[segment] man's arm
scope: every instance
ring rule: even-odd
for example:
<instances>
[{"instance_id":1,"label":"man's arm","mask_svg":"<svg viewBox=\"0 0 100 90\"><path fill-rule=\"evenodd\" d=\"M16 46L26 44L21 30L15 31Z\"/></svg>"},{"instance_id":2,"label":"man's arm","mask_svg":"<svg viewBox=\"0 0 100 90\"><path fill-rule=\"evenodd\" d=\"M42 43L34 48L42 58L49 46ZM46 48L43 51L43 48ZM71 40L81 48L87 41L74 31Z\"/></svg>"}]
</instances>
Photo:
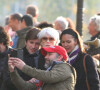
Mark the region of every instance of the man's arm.
<instances>
[{"instance_id":1,"label":"man's arm","mask_svg":"<svg viewBox=\"0 0 100 90\"><path fill-rule=\"evenodd\" d=\"M34 83L30 83L26 81L25 81L21 78L17 72L18 71L13 71L15 72L10 73L11 79L15 86L20 90L36 90L36 87Z\"/></svg>"},{"instance_id":2,"label":"man's arm","mask_svg":"<svg viewBox=\"0 0 100 90\"><path fill-rule=\"evenodd\" d=\"M13 60L11 61L13 61L15 66L19 69L21 70L26 74L32 77L42 81L45 82L50 83L54 83L66 80L68 78L72 78L72 72L70 68L70 66L65 63L55 65L52 69L52 70L49 71L41 70L34 68L31 67L27 65L21 60L17 58L9 58Z\"/></svg>"},{"instance_id":3,"label":"man's arm","mask_svg":"<svg viewBox=\"0 0 100 90\"><path fill-rule=\"evenodd\" d=\"M22 70L22 71L28 75L42 81L48 83L54 83L66 80L68 78L73 78L74 80L74 77L72 77L72 72L68 64L67 66L64 62L63 64L59 64L54 66L51 71L46 71L33 68L29 67L31 66L25 65Z\"/></svg>"},{"instance_id":4,"label":"man's arm","mask_svg":"<svg viewBox=\"0 0 100 90\"><path fill-rule=\"evenodd\" d=\"M15 66L12 58L9 58L8 64L9 66L10 73L11 79L15 86L20 90L35 90L36 88L35 84L34 83L30 83L26 81L23 80L19 75L15 69L14 71Z\"/></svg>"}]
</instances>

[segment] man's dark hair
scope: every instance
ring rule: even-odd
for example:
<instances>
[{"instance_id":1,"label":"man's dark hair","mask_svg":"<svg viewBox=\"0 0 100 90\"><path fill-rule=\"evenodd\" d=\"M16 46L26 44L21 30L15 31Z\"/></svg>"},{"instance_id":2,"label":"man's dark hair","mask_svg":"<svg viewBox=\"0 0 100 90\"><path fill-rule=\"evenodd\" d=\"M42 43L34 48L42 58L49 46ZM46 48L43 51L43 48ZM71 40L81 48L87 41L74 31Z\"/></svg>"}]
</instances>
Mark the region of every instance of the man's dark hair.
<instances>
[{"instance_id":1,"label":"man's dark hair","mask_svg":"<svg viewBox=\"0 0 100 90\"><path fill-rule=\"evenodd\" d=\"M9 16L6 16L5 21L5 25L8 25L9 23Z\"/></svg>"},{"instance_id":2,"label":"man's dark hair","mask_svg":"<svg viewBox=\"0 0 100 90\"><path fill-rule=\"evenodd\" d=\"M53 29L53 24L49 23L46 21L42 22L36 26L41 29L48 27L52 27Z\"/></svg>"},{"instance_id":3,"label":"man's dark hair","mask_svg":"<svg viewBox=\"0 0 100 90\"><path fill-rule=\"evenodd\" d=\"M27 14L33 15L31 16L34 17L38 14L38 10L37 6L33 5L28 5L26 9Z\"/></svg>"},{"instance_id":4,"label":"man's dark hair","mask_svg":"<svg viewBox=\"0 0 100 90\"><path fill-rule=\"evenodd\" d=\"M21 22L24 20L26 24L26 26L33 26L33 23L32 16L27 14L28 15L24 15L21 19Z\"/></svg>"},{"instance_id":5,"label":"man's dark hair","mask_svg":"<svg viewBox=\"0 0 100 90\"><path fill-rule=\"evenodd\" d=\"M5 31L3 27L0 26L0 43L2 43L6 46L8 46L10 42L10 38L6 31Z\"/></svg>"},{"instance_id":6,"label":"man's dark hair","mask_svg":"<svg viewBox=\"0 0 100 90\"><path fill-rule=\"evenodd\" d=\"M27 32L25 40L26 40L26 43L29 39L30 40L38 39L37 35L40 31L40 29L38 28L33 28L31 29Z\"/></svg>"},{"instance_id":7,"label":"man's dark hair","mask_svg":"<svg viewBox=\"0 0 100 90\"><path fill-rule=\"evenodd\" d=\"M16 20L20 21L22 17L22 14L18 13L13 13L15 14L11 14L11 19L15 19L13 20L18 19Z\"/></svg>"}]
</instances>

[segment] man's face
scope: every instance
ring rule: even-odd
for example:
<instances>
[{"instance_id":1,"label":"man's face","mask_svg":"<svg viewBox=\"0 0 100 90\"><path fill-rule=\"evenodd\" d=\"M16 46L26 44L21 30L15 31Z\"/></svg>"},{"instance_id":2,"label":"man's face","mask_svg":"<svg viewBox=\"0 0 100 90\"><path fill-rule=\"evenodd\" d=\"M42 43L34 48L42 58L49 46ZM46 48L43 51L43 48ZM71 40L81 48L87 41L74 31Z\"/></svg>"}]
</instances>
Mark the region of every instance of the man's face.
<instances>
[{"instance_id":1,"label":"man's face","mask_svg":"<svg viewBox=\"0 0 100 90\"><path fill-rule=\"evenodd\" d=\"M89 33L93 36L96 30L95 31L96 27L92 21L91 21L88 26Z\"/></svg>"},{"instance_id":2,"label":"man's face","mask_svg":"<svg viewBox=\"0 0 100 90\"><path fill-rule=\"evenodd\" d=\"M18 25L19 21L17 19L13 19L11 16L9 19L9 27L11 27L13 31L17 31L18 27Z\"/></svg>"},{"instance_id":3,"label":"man's face","mask_svg":"<svg viewBox=\"0 0 100 90\"><path fill-rule=\"evenodd\" d=\"M45 57L45 67L46 69L50 67L53 63L53 62L58 60L58 58L57 53L54 53L48 52L46 56Z\"/></svg>"},{"instance_id":4,"label":"man's face","mask_svg":"<svg viewBox=\"0 0 100 90\"><path fill-rule=\"evenodd\" d=\"M61 30L60 24L56 21L54 27L56 30Z\"/></svg>"},{"instance_id":5,"label":"man's face","mask_svg":"<svg viewBox=\"0 0 100 90\"><path fill-rule=\"evenodd\" d=\"M34 54L39 48L40 44L39 39L35 39L33 40L28 40L26 43L26 48L30 54Z\"/></svg>"}]
</instances>

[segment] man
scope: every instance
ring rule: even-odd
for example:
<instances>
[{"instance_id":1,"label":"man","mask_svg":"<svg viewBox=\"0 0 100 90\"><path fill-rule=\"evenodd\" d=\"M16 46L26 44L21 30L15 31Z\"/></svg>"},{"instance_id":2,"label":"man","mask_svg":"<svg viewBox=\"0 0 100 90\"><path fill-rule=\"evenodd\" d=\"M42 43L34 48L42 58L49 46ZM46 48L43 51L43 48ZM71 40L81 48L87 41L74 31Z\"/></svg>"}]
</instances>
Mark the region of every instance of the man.
<instances>
[{"instance_id":1,"label":"man","mask_svg":"<svg viewBox=\"0 0 100 90\"><path fill-rule=\"evenodd\" d=\"M26 8L26 14L28 14L32 15L33 19L33 26L37 26L39 23L37 20L37 19L39 12L38 7L34 5L28 5Z\"/></svg>"},{"instance_id":2,"label":"man","mask_svg":"<svg viewBox=\"0 0 100 90\"><path fill-rule=\"evenodd\" d=\"M17 90L11 81L11 80L8 68L8 55L10 48L9 49L10 44L10 40L9 36L6 31L5 31L3 27L0 26L0 90Z\"/></svg>"},{"instance_id":3,"label":"man","mask_svg":"<svg viewBox=\"0 0 100 90\"><path fill-rule=\"evenodd\" d=\"M20 26L22 15L23 14L17 13L13 13L15 14L11 14L9 18L9 27L11 27L13 31L18 32L16 31L20 30ZM12 45L13 48L17 48L18 36L16 33L15 35L12 39L13 43L13 47Z\"/></svg>"},{"instance_id":4,"label":"man","mask_svg":"<svg viewBox=\"0 0 100 90\"><path fill-rule=\"evenodd\" d=\"M11 14L9 17L9 25L12 29L12 30L16 32L16 31L20 30L20 24L21 22L22 14L18 13L14 13L15 14Z\"/></svg>"},{"instance_id":5,"label":"man","mask_svg":"<svg viewBox=\"0 0 100 90\"><path fill-rule=\"evenodd\" d=\"M38 62L37 61L38 56L38 52L40 45L40 41L37 36L37 35L40 31L40 29L36 28L32 28L34 29L29 30L26 35L25 40L25 46L26 47L22 48L23 52L23 61L28 65L32 67L37 67ZM19 73L22 78L27 81L31 79L31 77L29 77L29 76L25 74L20 71L19 72Z\"/></svg>"},{"instance_id":6,"label":"man","mask_svg":"<svg viewBox=\"0 0 100 90\"><path fill-rule=\"evenodd\" d=\"M32 90L31 87L34 87L35 89L34 83L36 83L36 87L37 86L37 82L34 82L33 85L33 86L26 82L28 84L25 84L25 83L19 76L18 77L14 71L14 68L15 66L22 71L27 74L39 80L39 84L37 88L39 89L41 88L43 90L74 90L75 81L76 77L75 74L75 70L68 64L64 62L68 59L66 58L68 58L66 50L63 47L59 46L54 46L50 47L47 47L49 48L44 47L41 49L41 53L45 56L45 68L47 69L46 71L42 70L39 70L35 68L33 68L27 65L21 60L17 58L11 58L10 56L8 64L9 64L10 73L11 72L12 72L11 74L12 80L16 80L15 78L19 79L18 80L13 82L17 85L18 85L18 84L23 86L23 90ZM27 86L25 88L24 84L25 85ZM14 77L15 76L17 77Z\"/></svg>"},{"instance_id":7,"label":"man","mask_svg":"<svg viewBox=\"0 0 100 90\"><path fill-rule=\"evenodd\" d=\"M68 22L64 17L60 16L59 18L58 16L54 23L54 28L60 32L60 35L62 31L68 28L68 24L70 24Z\"/></svg>"},{"instance_id":8,"label":"man","mask_svg":"<svg viewBox=\"0 0 100 90\"><path fill-rule=\"evenodd\" d=\"M89 32L91 35L92 36L90 41L92 41L96 39L96 38L99 39L100 42L100 16L98 15L94 15L94 16L90 18L89 27L88 25ZM100 54L100 45L97 49L96 46L92 45L90 45L90 47L88 51L86 52L89 54L95 57L99 56L97 59L99 59L100 61L100 56L98 54Z\"/></svg>"},{"instance_id":9,"label":"man","mask_svg":"<svg viewBox=\"0 0 100 90\"><path fill-rule=\"evenodd\" d=\"M33 25L32 16L30 15L24 15L21 19L20 28L21 29L16 32L18 36L18 38L17 47L15 48L23 48L25 45L25 40L26 34L28 31L28 30L32 29Z\"/></svg>"}]
</instances>

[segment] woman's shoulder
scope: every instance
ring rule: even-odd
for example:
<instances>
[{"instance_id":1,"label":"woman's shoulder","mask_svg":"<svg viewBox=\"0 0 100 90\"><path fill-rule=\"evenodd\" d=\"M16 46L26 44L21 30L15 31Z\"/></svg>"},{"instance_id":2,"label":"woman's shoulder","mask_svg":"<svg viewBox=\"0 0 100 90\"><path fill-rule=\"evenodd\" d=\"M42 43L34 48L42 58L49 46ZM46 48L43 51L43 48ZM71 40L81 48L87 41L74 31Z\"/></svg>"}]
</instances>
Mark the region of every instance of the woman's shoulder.
<instances>
[{"instance_id":1,"label":"woman's shoulder","mask_svg":"<svg viewBox=\"0 0 100 90\"><path fill-rule=\"evenodd\" d=\"M80 52L79 52L78 56L80 57L84 57L82 58L86 57L86 59L92 59L92 56L86 53Z\"/></svg>"},{"instance_id":2,"label":"woman's shoulder","mask_svg":"<svg viewBox=\"0 0 100 90\"><path fill-rule=\"evenodd\" d=\"M94 67L94 61L91 55L90 55L86 53L84 53L83 60L85 60L86 64L89 65L93 65Z\"/></svg>"}]
</instances>

